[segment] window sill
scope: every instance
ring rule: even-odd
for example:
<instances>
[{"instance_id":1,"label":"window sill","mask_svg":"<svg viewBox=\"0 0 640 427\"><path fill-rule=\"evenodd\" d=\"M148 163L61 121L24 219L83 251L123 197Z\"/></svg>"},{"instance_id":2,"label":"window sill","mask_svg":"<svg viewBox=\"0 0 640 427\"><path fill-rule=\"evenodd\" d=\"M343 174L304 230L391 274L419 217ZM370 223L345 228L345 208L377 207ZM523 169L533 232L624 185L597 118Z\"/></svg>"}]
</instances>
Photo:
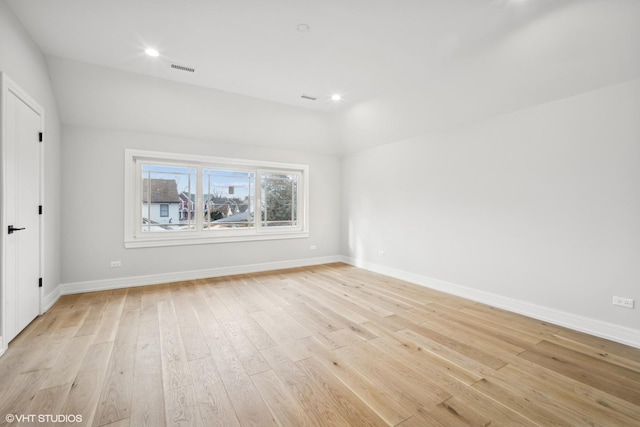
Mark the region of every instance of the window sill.
<instances>
[{"instance_id":1,"label":"window sill","mask_svg":"<svg viewBox=\"0 0 640 427\"><path fill-rule=\"evenodd\" d=\"M237 236L201 236L196 237L172 236L146 237L134 239L127 239L124 243L125 248L137 248L160 247L224 243L275 240L305 238L309 237L309 231L294 231L290 232L268 233Z\"/></svg>"}]
</instances>

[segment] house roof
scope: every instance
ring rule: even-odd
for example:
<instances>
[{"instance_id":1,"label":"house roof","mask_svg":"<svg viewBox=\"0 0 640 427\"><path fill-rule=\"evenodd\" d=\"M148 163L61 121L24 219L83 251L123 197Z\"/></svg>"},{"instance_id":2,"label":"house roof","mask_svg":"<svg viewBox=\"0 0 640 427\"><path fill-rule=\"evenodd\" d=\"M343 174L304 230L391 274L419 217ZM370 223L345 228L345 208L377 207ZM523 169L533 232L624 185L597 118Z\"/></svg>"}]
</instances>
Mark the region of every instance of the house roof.
<instances>
[{"instance_id":1,"label":"house roof","mask_svg":"<svg viewBox=\"0 0 640 427\"><path fill-rule=\"evenodd\" d=\"M175 180L167 179L153 179L143 178L143 202L145 203L149 202L149 197L151 203L179 203L179 197L177 189L177 183Z\"/></svg>"},{"instance_id":2,"label":"house roof","mask_svg":"<svg viewBox=\"0 0 640 427\"><path fill-rule=\"evenodd\" d=\"M253 220L253 214L248 211L243 211L245 212L240 212L232 215L228 217L213 221L212 220L213 223L242 222L248 222L249 220Z\"/></svg>"},{"instance_id":3,"label":"house roof","mask_svg":"<svg viewBox=\"0 0 640 427\"><path fill-rule=\"evenodd\" d=\"M193 193L191 193L183 191L184 192L180 193L180 197L184 199L185 201L190 200L190 201L195 203L196 195Z\"/></svg>"}]
</instances>

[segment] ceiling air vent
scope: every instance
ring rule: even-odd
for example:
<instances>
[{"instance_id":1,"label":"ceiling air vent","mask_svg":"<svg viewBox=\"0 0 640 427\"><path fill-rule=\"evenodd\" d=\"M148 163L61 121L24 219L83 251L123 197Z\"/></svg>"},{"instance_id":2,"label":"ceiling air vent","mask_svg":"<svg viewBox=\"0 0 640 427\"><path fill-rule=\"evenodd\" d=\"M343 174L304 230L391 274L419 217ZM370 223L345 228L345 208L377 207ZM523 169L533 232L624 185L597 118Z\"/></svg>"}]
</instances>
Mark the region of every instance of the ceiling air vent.
<instances>
[{"instance_id":1,"label":"ceiling air vent","mask_svg":"<svg viewBox=\"0 0 640 427\"><path fill-rule=\"evenodd\" d=\"M318 98L314 97L308 95L304 95L304 93L301 97L301 98L313 101L318 100L316 99Z\"/></svg>"},{"instance_id":2,"label":"ceiling air vent","mask_svg":"<svg viewBox=\"0 0 640 427\"><path fill-rule=\"evenodd\" d=\"M174 69L192 73L196 71L195 70L194 68L176 64L172 63L171 62L170 67Z\"/></svg>"}]
</instances>

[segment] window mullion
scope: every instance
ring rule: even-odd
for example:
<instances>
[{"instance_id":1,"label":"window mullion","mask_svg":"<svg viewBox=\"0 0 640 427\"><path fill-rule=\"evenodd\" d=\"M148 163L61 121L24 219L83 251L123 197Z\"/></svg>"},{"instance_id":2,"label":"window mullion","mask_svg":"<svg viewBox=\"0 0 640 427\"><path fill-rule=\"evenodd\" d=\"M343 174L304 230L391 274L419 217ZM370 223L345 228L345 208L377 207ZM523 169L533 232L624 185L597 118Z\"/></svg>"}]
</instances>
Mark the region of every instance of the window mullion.
<instances>
[{"instance_id":1,"label":"window mullion","mask_svg":"<svg viewBox=\"0 0 640 427\"><path fill-rule=\"evenodd\" d=\"M255 202L256 204L254 216L254 222L257 232L260 232L262 228L262 208L263 210L262 201L262 170L257 169L255 175Z\"/></svg>"},{"instance_id":2,"label":"window mullion","mask_svg":"<svg viewBox=\"0 0 640 427\"><path fill-rule=\"evenodd\" d=\"M142 178L141 165L137 158L134 162L135 180L135 214L135 232L137 236L141 235L143 230L142 219L142 211L140 208L142 205L142 201L144 196L142 190Z\"/></svg>"},{"instance_id":3,"label":"window mullion","mask_svg":"<svg viewBox=\"0 0 640 427\"><path fill-rule=\"evenodd\" d=\"M291 203L290 207L291 211L291 225L297 224L297 212L293 213L297 208L297 204L293 202L296 200L297 196L298 187L297 183L299 179L298 175L294 173L295 179L295 190L297 191L291 191L291 198L290 203ZM293 186L294 184L292 181L291 185Z\"/></svg>"},{"instance_id":4,"label":"window mullion","mask_svg":"<svg viewBox=\"0 0 640 427\"><path fill-rule=\"evenodd\" d=\"M299 173L298 177L296 201L296 214L297 226L301 229L305 227L304 220L304 209L303 204L304 200L301 196L303 193L303 186L306 184L303 182L306 177Z\"/></svg>"},{"instance_id":5,"label":"window mullion","mask_svg":"<svg viewBox=\"0 0 640 427\"><path fill-rule=\"evenodd\" d=\"M204 182L203 167L199 164L196 168L196 189L195 208L194 206L196 221L196 233L201 234L204 230L204 195L203 190Z\"/></svg>"}]
</instances>

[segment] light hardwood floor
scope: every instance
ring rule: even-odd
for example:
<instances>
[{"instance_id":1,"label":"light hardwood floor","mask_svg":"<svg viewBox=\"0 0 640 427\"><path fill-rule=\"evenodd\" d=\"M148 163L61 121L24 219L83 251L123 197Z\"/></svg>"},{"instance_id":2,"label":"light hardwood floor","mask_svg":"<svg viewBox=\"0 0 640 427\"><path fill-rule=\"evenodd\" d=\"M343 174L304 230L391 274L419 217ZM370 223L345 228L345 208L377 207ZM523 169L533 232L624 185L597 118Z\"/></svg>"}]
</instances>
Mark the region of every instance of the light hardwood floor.
<instances>
[{"instance_id":1,"label":"light hardwood floor","mask_svg":"<svg viewBox=\"0 0 640 427\"><path fill-rule=\"evenodd\" d=\"M325 425L330 426L390 425L407 426L519 425L608 426L640 426L640 350L576 332L342 264L65 296L17 337L0 360L0 422L5 423L5 414L80 414L84 422L70 425L149 426Z\"/></svg>"}]
</instances>

